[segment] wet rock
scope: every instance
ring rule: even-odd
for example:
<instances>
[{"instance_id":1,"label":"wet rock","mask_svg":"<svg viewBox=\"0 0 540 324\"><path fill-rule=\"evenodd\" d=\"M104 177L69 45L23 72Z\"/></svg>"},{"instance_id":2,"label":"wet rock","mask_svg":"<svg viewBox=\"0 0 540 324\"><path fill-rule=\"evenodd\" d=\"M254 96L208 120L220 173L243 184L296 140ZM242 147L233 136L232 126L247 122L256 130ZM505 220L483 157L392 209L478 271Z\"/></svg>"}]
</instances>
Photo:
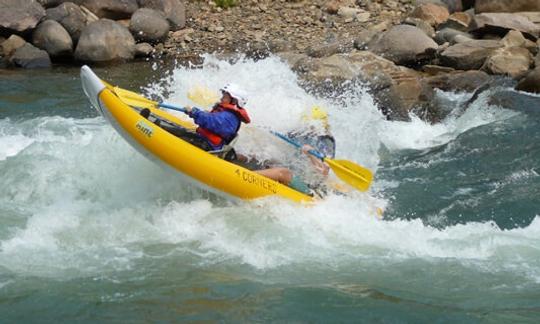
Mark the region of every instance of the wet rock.
<instances>
[{"instance_id":1,"label":"wet rock","mask_svg":"<svg viewBox=\"0 0 540 324\"><path fill-rule=\"evenodd\" d=\"M374 40L368 44L368 48L374 53L386 58L400 65L413 65L418 63L419 56L429 51L435 52L438 46L431 38L426 35L423 31L416 27L408 25L398 25L393 27L379 38Z\"/></svg>"},{"instance_id":2,"label":"wet rock","mask_svg":"<svg viewBox=\"0 0 540 324\"><path fill-rule=\"evenodd\" d=\"M32 43L37 47L46 51L52 58L71 56L73 49L73 43L69 34L59 22L52 20L46 20L41 23L38 26L34 31L32 37Z\"/></svg>"},{"instance_id":3,"label":"wet rock","mask_svg":"<svg viewBox=\"0 0 540 324\"><path fill-rule=\"evenodd\" d=\"M45 9L38 3L34 0L0 0L0 32L3 30L10 32L24 33L36 27L39 22L45 15Z\"/></svg>"},{"instance_id":4,"label":"wet rock","mask_svg":"<svg viewBox=\"0 0 540 324\"><path fill-rule=\"evenodd\" d=\"M536 67L535 69L531 71L523 78L519 81L515 88L516 90L528 92L533 93L540 93L540 67Z\"/></svg>"},{"instance_id":5,"label":"wet rock","mask_svg":"<svg viewBox=\"0 0 540 324\"><path fill-rule=\"evenodd\" d=\"M435 41L439 44L443 44L447 42L453 45L457 42L455 40L456 36L461 36L473 41L474 37L473 36L467 33L450 28L444 28L437 32L434 38Z\"/></svg>"},{"instance_id":6,"label":"wet rock","mask_svg":"<svg viewBox=\"0 0 540 324\"><path fill-rule=\"evenodd\" d=\"M155 43L162 41L166 38L169 32L169 24L163 13L152 9L142 8L135 12L131 18L129 28L136 40L144 42Z\"/></svg>"},{"instance_id":7,"label":"wet rock","mask_svg":"<svg viewBox=\"0 0 540 324\"><path fill-rule=\"evenodd\" d=\"M135 45L135 57L150 57L152 54L154 50L154 48L148 43L139 43Z\"/></svg>"},{"instance_id":8,"label":"wet rock","mask_svg":"<svg viewBox=\"0 0 540 324\"><path fill-rule=\"evenodd\" d=\"M15 35L11 35L8 39L1 43L2 51L4 56L8 58L19 48L26 44L25 40L19 36Z\"/></svg>"},{"instance_id":9,"label":"wet rock","mask_svg":"<svg viewBox=\"0 0 540 324\"><path fill-rule=\"evenodd\" d=\"M429 89L424 89L420 82L418 73L410 69L396 65L392 62L367 51L358 51L347 54L338 54L323 58L307 58L299 59L293 67L294 71L298 72L302 79L316 89L332 91L336 88L360 82L368 85L381 108L391 119L402 120L408 119L409 113L413 108L421 107L430 101L430 94Z\"/></svg>"},{"instance_id":10,"label":"wet rock","mask_svg":"<svg viewBox=\"0 0 540 324\"><path fill-rule=\"evenodd\" d=\"M87 25L88 21L87 16L83 10L77 5L71 2L65 2L60 5L54 8L48 9L46 11L46 15L45 19L50 19L58 22L64 27L71 37L75 44L78 40L81 32L83 28Z\"/></svg>"},{"instance_id":11,"label":"wet rock","mask_svg":"<svg viewBox=\"0 0 540 324\"><path fill-rule=\"evenodd\" d=\"M481 68L487 57L491 55L491 53L502 46L499 41L489 40L472 40L463 43L459 43L449 47L449 48L442 52L440 58L442 64L448 66L461 70L472 70Z\"/></svg>"},{"instance_id":12,"label":"wet rock","mask_svg":"<svg viewBox=\"0 0 540 324\"><path fill-rule=\"evenodd\" d=\"M95 14L97 17L102 18L114 19L114 20L130 18L131 16L139 7L136 0L82 0L81 4Z\"/></svg>"},{"instance_id":13,"label":"wet rock","mask_svg":"<svg viewBox=\"0 0 540 324\"><path fill-rule=\"evenodd\" d=\"M478 35L493 34L502 37L510 30L517 30L524 34L524 36L535 41L538 37L540 33L540 28L523 16L515 14L503 13L484 13L482 14L475 15L471 24L471 30L474 34Z\"/></svg>"},{"instance_id":14,"label":"wet rock","mask_svg":"<svg viewBox=\"0 0 540 324\"><path fill-rule=\"evenodd\" d=\"M445 67L436 65L425 65L422 67L422 71L427 74L429 75L433 75L444 74L449 73L455 71L455 69L449 67Z\"/></svg>"},{"instance_id":15,"label":"wet rock","mask_svg":"<svg viewBox=\"0 0 540 324\"><path fill-rule=\"evenodd\" d=\"M526 48L520 47L505 47L496 50L488 57L484 65L483 69L492 74L509 76L515 79L521 78L529 69L533 62L533 58L530 52Z\"/></svg>"},{"instance_id":16,"label":"wet rock","mask_svg":"<svg viewBox=\"0 0 540 324\"><path fill-rule=\"evenodd\" d=\"M183 1L179 0L139 0L140 8L147 8L157 10L163 12L170 24L171 30L176 31L181 29L186 26L186 10Z\"/></svg>"},{"instance_id":17,"label":"wet rock","mask_svg":"<svg viewBox=\"0 0 540 324\"><path fill-rule=\"evenodd\" d=\"M424 82L430 87L440 89L444 91L463 92L472 92L483 85L490 80L490 76L486 73L482 71L457 71L425 78L421 81Z\"/></svg>"},{"instance_id":18,"label":"wet rock","mask_svg":"<svg viewBox=\"0 0 540 324\"><path fill-rule=\"evenodd\" d=\"M87 62L103 62L115 60L124 60L134 58L135 43L134 39L128 29L116 22L108 19L101 19L86 26L83 30L75 51L75 58L80 61Z\"/></svg>"},{"instance_id":19,"label":"wet rock","mask_svg":"<svg viewBox=\"0 0 540 324\"><path fill-rule=\"evenodd\" d=\"M416 7L410 16L416 18L423 20L430 24L432 26L437 26L442 23L443 23L448 19L449 15L448 9L446 7L430 3L421 4Z\"/></svg>"},{"instance_id":20,"label":"wet rock","mask_svg":"<svg viewBox=\"0 0 540 324\"><path fill-rule=\"evenodd\" d=\"M48 68L52 66L51 61L49 56L45 50L41 50L29 43L25 43L25 44L14 51L13 55L9 58L9 62L16 67L20 67L28 69L41 68Z\"/></svg>"},{"instance_id":21,"label":"wet rock","mask_svg":"<svg viewBox=\"0 0 540 324\"><path fill-rule=\"evenodd\" d=\"M476 0L475 6L475 10L477 13L492 12L501 12L508 13L524 11L540 11L540 1L536 0Z\"/></svg>"}]
</instances>

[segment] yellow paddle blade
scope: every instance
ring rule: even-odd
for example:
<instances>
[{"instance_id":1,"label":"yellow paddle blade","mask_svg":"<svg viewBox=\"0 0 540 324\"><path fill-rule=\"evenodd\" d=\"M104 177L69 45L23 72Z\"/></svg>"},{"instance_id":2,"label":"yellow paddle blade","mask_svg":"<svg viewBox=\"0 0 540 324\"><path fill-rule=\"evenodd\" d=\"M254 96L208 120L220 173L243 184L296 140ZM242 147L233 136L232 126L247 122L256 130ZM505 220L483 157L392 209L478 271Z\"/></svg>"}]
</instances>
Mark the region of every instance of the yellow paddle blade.
<instances>
[{"instance_id":1,"label":"yellow paddle blade","mask_svg":"<svg viewBox=\"0 0 540 324\"><path fill-rule=\"evenodd\" d=\"M114 87L113 90L118 97L125 103L128 105L143 108L157 108L157 102L153 101L142 96L134 92L117 87Z\"/></svg>"},{"instance_id":2,"label":"yellow paddle blade","mask_svg":"<svg viewBox=\"0 0 540 324\"><path fill-rule=\"evenodd\" d=\"M205 107L208 107L220 100L217 93L213 91L208 88L201 86L195 86L188 91L187 95L188 99L189 99L198 105Z\"/></svg>"},{"instance_id":3,"label":"yellow paddle blade","mask_svg":"<svg viewBox=\"0 0 540 324\"><path fill-rule=\"evenodd\" d=\"M334 160L327 158L323 159L330 167L333 170L337 177L353 187L361 191L367 191L372 181L373 175L369 170L351 161L345 160Z\"/></svg>"}]
</instances>

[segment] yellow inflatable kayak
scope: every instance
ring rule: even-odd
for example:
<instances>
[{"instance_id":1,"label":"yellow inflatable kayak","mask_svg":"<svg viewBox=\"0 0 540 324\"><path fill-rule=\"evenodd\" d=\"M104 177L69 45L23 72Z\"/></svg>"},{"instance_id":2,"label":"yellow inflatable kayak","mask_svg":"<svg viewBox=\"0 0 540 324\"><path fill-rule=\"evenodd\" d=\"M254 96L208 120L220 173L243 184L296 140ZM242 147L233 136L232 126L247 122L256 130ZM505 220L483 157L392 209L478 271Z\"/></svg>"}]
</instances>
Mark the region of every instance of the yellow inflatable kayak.
<instances>
[{"instance_id":1,"label":"yellow inflatable kayak","mask_svg":"<svg viewBox=\"0 0 540 324\"><path fill-rule=\"evenodd\" d=\"M97 110L127 142L144 155L153 160L160 160L180 173L197 185L212 192L223 195L229 198L252 199L269 196L278 196L298 202L310 202L313 198L289 187L230 162L224 160L193 145L174 135L140 115L140 107L127 105L127 100L122 100L115 91L116 88L99 79L88 66L82 66L81 71L81 80L84 92L91 103ZM194 125L157 108L150 108L152 114L169 123L192 129Z\"/></svg>"}]
</instances>

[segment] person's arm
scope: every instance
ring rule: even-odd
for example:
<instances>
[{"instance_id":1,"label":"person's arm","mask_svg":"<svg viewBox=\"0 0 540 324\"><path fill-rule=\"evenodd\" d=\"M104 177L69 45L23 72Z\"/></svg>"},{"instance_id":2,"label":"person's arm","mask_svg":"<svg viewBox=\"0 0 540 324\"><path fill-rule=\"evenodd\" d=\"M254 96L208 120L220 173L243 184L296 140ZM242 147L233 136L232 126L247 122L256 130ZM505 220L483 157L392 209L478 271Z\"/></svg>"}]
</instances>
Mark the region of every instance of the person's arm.
<instances>
[{"instance_id":1,"label":"person's arm","mask_svg":"<svg viewBox=\"0 0 540 324\"><path fill-rule=\"evenodd\" d=\"M237 118L233 113L227 112L211 113L197 109L193 107L189 115L193 118L195 123L198 125L224 137L230 136L235 133L236 130L240 121Z\"/></svg>"},{"instance_id":2,"label":"person's arm","mask_svg":"<svg viewBox=\"0 0 540 324\"><path fill-rule=\"evenodd\" d=\"M315 156L309 153L310 150L314 150L315 149L311 146L306 144L302 146L302 152L307 155L311 162L313 164L317 171L326 176L327 176L329 172L329 168L325 163Z\"/></svg>"}]
</instances>

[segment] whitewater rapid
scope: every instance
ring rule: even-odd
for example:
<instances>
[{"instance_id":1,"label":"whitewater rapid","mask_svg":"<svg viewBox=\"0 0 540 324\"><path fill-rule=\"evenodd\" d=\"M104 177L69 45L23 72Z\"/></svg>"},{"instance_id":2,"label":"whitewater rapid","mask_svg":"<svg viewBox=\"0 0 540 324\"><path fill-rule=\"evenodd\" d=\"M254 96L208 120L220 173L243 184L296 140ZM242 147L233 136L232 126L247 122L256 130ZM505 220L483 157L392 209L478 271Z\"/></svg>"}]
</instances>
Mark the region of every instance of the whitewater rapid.
<instances>
[{"instance_id":1,"label":"whitewater rapid","mask_svg":"<svg viewBox=\"0 0 540 324\"><path fill-rule=\"evenodd\" d=\"M489 105L481 98L462 115L450 117L439 124L431 125L412 115L409 122L386 121L365 89L343 94L340 100L313 96L300 87L296 76L285 63L275 56L261 61L241 60L232 64L208 55L202 68L193 69L178 67L161 82L147 85L142 91L151 95L170 93L164 100L175 103L193 105L185 95L195 85L217 90L232 79L249 92L248 105L253 124L242 131L238 151L268 155L277 153L264 145L265 131L269 129L284 132L297 128L306 110L315 105L326 108L337 145L336 157L352 160L372 170L375 176L371 191L344 196L331 196L315 205L308 207L273 198L235 204L184 184L173 171L150 162L131 148L100 117L77 119L52 116L16 121L0 117L0 203L3 219L0 234L0 267L10 272L49 277L74 277L130 269L141 259L157 257L147 250L149 245L173 246L156 258L178 255L203 265L227 263L249 266L262 271L305 265L333 267L352 263L374 268L408 260L419 260L436 263L448 259L479 272L494 273L511 271L515 275L540 284L540 217L524 228L502 230L493 222L472 222L440 228L427 225L420 218L381 220L374 216L374 207L391 209L393 197L383 196L386 188L399 186L400 179L377 178L382 148L391 151L428 149L447 144L471 129L510 118L518 113ZM470 95L439 93L451 101L466 101ZM79 109L92 109L87 104Z\"/></svg>"}]
</instances>

